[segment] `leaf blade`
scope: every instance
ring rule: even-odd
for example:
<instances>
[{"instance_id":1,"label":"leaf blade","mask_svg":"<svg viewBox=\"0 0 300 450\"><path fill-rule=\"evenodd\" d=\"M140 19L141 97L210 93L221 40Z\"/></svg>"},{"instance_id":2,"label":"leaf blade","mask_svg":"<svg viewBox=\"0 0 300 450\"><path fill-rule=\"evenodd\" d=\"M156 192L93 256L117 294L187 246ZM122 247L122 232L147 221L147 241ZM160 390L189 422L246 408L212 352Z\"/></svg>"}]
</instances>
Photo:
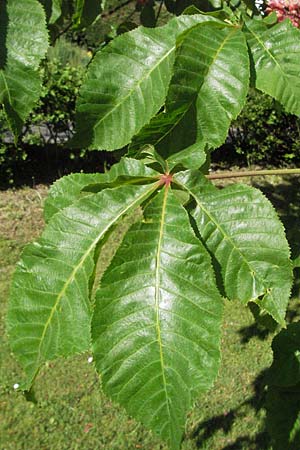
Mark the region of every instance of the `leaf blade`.
<instances>
[{"instance_id":1,"label":"leaf blade","mask_svg":"<svg viewBox=\"0 0 300 450\"><path fill-rule=\"evenodd\" d=\"M165 107L166 111L153 118L133 140L130 146L131 150L136 150L145 142L153 144L165 157L196 143L201 151L217 148L225 141L231 121L236 118L245 103L249 81L249 57L245 37L239 28L212 21L202 23L192 27L180 36L174 64L174 72L170 84ZM239 63L239 71L235 69Z\"/></svg>"},{"instance_id":2,"label":"leaf blade","mask_svg":"<svg viewBox=\"0 0 300 450\"><path fill-rule=\"evenodd\" d=\"M22 126L40 95L41 89L41 79L38 70L41 61L44 57L48 46L48 35L46 27L46 20L44 11L38 0L28 0L25 9L22 3L16 0L7 0L2 7L4 10L0 12L7 15L5 26L1 27L1 35L0 40L1 44L5 46L5 57L0 66L0 102L4 104L4 108L11 128L16 137L20 133Z\"/></svg>"},{"instance_id":3,"label":"leaf blade","mask_svg":"<svg viewBox=\"0 0 300 450\"><path fill-rule=\"evenodd\" d=\"M172 449L179 449L187 411L196 395L209 388L216 375L219 362L219 347L222 300L216 288L208 254L192 233L187 214L173 195L165 188L146 206L144 221L133 226L127 234L110 267L105 273L97 293L92 328L94 358L97 369L101 374L103 388L115 400L125 406L129 413L140 420L167 441Z\"/></svg>"},{"instance_id":4,"label":"leaf blade","mask_svg":"<svg viewBox=\"0 0 300 450\"><path fill-rule=\"evenodd\" d=\"M82 145L95 149L104 149L110 151L123 147L128 144L134 135L156 114L163 104L167 93L167 89L171 75L177 36L191 26L202 21L213 20L200 14L193 16L184 16L171 20L166 26L153 29L140 27L122 35L115 39L96 55L88 70L87 76L82 86L77 106L77 133L73 142L73 146ZM116 134L116 126L119 130Z\"/></svg>"},{"instance_id":5,"label":"leaf blade","mask_svg":"<svg viewBox=\"0 0 300 450\"><path fill-rule=\"evenodd\" d=\"M113 165L111 169L104 173L100 173L86 174L82 173L72 174L61 178L52 185L44 205L44 217L46 222L49 222L53 215L78 200L81 196L90 194L92 192L98 192L103 189L110 187L116 187L130 181L134 184L140 181L144 183L150 182L159 177L159 173L136 160L128 158L122 158L120 162ZM83 192L84 188L88 191Z\"/></svg>"},{"instance_id":6,"label":"leaf blade","mask_svg":"<svg viewBox=\"0 0 300 450\"><path fill-rule=\"evenodd\" d=\"M104 191L82 199L54 216L37 242L26 247L14 275L7 318L7 328L11 346L17 358L23 367L26 375L24 390L29 388L43 363L59 356L67 356L88 350L90 343L90 328L91 308L89 282L94 270L94 253L97 245L106 235L110 228L128 212L145 200L157 186L130 186Z\"/></svg>"},{"instance_id":7,"label":"leaf blade","mask_svg":"<svg viewBox=\"0 0 300 450\"><path fill-rule=\"evenodd\" d=\"M264 24L256 21L246 21L248 33L246 33L249 46L255 65L255 86L260 90L270 95L283 105L286 111L298 115L300 114L300 81L299 83L300 31L287 20L277 24L271 28L267 28Z\"/></svg>"},{"instance_id":8,"label":"leaf blade","mask_svg":"<svg viewBox=\"0 0 300 450\"><path fill-rule=\"evenodd\" d=\"M221 267L224 285L227 296L231 299L238 299L244 303L254 301L280 324L284 325L284 318L292 284L292 265L290 259L290 250L285 236L284 229L273 207L260 191L249 186L235 184L219 190L214 187L200 174L195 174L191 170L174 175L174 179L192 195L196 202L196 207L192 214L195 219L201 236L209 250L213 253Z\"/></svg>"}]
</instances>

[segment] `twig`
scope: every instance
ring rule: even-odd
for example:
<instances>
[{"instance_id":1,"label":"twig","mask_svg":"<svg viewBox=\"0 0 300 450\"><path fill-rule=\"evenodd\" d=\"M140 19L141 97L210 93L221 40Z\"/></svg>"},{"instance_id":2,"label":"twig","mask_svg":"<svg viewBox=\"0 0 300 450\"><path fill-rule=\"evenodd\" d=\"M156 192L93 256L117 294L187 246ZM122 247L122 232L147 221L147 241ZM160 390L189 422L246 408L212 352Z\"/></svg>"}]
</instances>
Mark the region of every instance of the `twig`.
<instances>
[{"instance_id":1,"label":"twig","mask_svg":"<svg viewBox=\"0 0 300 450\"><path fill-rule=\"evenodd\" d=\"M72 27L73 23L72 20L67 26L56 35L53 41L53 44L63 35Z\"/></svg>"},{"instance_id":2,"label":"twig","mask_svg":"<svg viewBox=\"0 0 300 450\"><path fill-rule=\"evenodd\" d=\"M212 180L215 179L236 178L245 177L263 176L280 175L291 175L295 174L300 175L300 168L297 168L293 169L282 169L260 170L247 171L229 172L223 172L206 175L207 178Z\"/></svg>"},{"instance_id":3,"label":"twig","mask_svg":"<svg viewBox=\"0 0 300 450\"><path fill-rule=\"evenodd\" d=\"M155 25L156 27L160 14L162 9L163 3L164 0L161 0L157 14L155 20Z\"/></svg>"},{"instance_id":4,"label":"twig","mask_svg":"<svg viewBox=\"0 0 300 450\"><path fill-rule=\"evenodd\" d=\"M133 2L135 0L126 0L126 1L122 3L114 8L106 12L104 12L101 14L101 18L105 18L113 14L124 7Z\"/></svg>"}]
</instances>

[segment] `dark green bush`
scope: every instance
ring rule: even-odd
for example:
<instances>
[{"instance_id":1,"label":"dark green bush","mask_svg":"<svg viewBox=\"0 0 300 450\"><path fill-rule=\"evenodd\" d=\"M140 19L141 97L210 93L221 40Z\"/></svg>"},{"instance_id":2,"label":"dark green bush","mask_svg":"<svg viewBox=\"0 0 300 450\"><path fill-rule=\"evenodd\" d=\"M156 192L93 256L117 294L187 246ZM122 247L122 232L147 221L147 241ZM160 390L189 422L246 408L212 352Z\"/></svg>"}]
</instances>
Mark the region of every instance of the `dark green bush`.
<instances>
[{"instance_id":1,"label":"dark green bush","mask_svg":"<svg viewBox=\"0 0 300 450\"><path fill-rule=\"evenodd\" d=\"M91 56L85 51L63 43L55 47L48 56L47 62L42 69L44 77L43 92L41 99L26 123L16 146L11 135L8 131L8 127L3 110L0 110L0 132L2 138L0 142L0 188L5 188L10 185L31 184L42 182L51 182L55 179L70 172L83 170L88 171L103 170L104 164L108 164L113 158L103 152L90 152L85 149L76 150L68 149L65 144L73 135L75 115L75 103L85 70L85 67Z\"/></svg>"},{"instance_id":2,"label":"dark green bush","mask_svg":"<svg viewBox=\"0 0 300 450\"><path fill-rule=\"evenodd\" d=\"M85 66L90 57L88 53L78 48L78 52L63 43L59 43L49 56L47 64L43 67L44 77L44 91L41 99L25 126L17 146L10 140L4 115L0 109L0 128L3 138L0 144L0 186L4 188L8 185L46 181L51 182L56 178L70 172L83 170L87 171L102 170L104 165L113 161L110 154L102 152L90 152L86 149L72 150L65 148L66 141L72 136L75 117L75 103L78 92L85 70ZM298 118L285 113L270 97L259 95L253 90L249 96L248 101L238 119L232 124L226 144L212 155L213 161L218 163L235 164L240 166L258 164L275 166L300 165L300 122Z\"/></svg>"},{"instance_id":3,"label":"dark green bush","mask_svg":"<svg viewBox=\"0 0 300 450\"><path fill-rule=\"evenodd\" d=\"M247 103L236 121L234 121L229 133L226 153L230 153L232 158L242 163L250 165L254 164L281 165L299 164L300 160L300 119L293 115L285 113L279 105L269 97L256 92L254 89L248 97ZM222 150L218 152L218 157L222 159Z\"/></svg>"}]
</instances>

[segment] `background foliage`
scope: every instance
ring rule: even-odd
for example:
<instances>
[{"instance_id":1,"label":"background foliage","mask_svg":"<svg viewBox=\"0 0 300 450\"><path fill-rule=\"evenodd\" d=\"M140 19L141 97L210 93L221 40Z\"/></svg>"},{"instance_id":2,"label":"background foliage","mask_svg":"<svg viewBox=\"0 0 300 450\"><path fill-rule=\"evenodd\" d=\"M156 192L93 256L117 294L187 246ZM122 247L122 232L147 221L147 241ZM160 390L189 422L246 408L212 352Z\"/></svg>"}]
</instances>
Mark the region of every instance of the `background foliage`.
<instances>
[{"instance_id":1,"label":"background foliage","mask_svg":"<svg viewBox=\"0 0 300 450\"><path fill-rule=\"evenodd\" d=\"M87 28L70 29L49 48L46 59L40 71L43 81L42 97L26 122L17 145L12 142L12 136L7 132L8 126L2 110L0 110L0 183L2 187L42 181L51 182L62 175L75 170L94 171L118 159L118 155L114 156L106 153L94 154L83 148L79 150L66 148L65 143L74 132L75 100L84 75L85 69L95 52L115 36L138 25L141 20L141 11L145 8L145 3L137 4L133 1L129 2L122 7L122 2L111 0L106 2L103 17ZM248 96L247 102L241 113L231 126L227 140L212 156L212 161L218 165L225 167L235 166L264 165L280 167L300 164L300 153L298 149L299 135L299 119L295 116L284 112L280 106L268 96L262 95L252 89ZM163 24L175 12L181 12L182 6L175 11L171 1L162 7L157 24ZM150 5L157 15L160 4L158 1ZM65 21L56 25L59 32L66 27Z\"/></svg>"}]
</instances>

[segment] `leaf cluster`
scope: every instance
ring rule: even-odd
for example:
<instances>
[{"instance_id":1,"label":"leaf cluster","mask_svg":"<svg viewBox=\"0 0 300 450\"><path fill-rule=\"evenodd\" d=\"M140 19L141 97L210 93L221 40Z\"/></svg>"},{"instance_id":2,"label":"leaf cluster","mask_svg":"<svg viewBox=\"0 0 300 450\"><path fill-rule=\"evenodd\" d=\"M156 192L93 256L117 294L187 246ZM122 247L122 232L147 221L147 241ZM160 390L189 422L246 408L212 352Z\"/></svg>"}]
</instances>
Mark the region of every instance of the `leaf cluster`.
<instances>
[{"instance_id":1,"label":"leaf cluster","mask_svg":"<svg viewBox=\"0 0 300 450\"><path fill-rule=\"evenodd\" d=\"M89 66L77 100L77 125L73 145L93 149L112 151L129 145L129 155L104 174L77 174L65 177L53 185L45 205L46 228L38 240L26 247L16 269L12 286L7 326L12 348L27 375L21 389L28 390L45 361L92 350L104 391L168 443L172 450L179 449L184 430L186 414L199 394L211 386L217 374L220 360L220 334L224 296L240 305L256 305L257 316L285 327L285 314L292 284L292 267L289 248L282 225L270 203L259 190L240 184L218 190L204 175L211 152L225 141L231 123L239 114L245 103L250 83L282 104L286 111L300 115L299 55L300 51L299 31L288 21L272 25L260 18L250 19L246 7L241 9L224 7L216 14L204 14L194 9L158 28L138 28L116 38L96 54ZM130 227L99 283L97 267L103 245L116 227L137 209L143 210L140 219ZM10 101L16 90L9 88L6 65L2 73L6 114L13 105L15 114L20 110ZM10 57L15 59L12 45Z\"/></svg>"}]
</instances>

